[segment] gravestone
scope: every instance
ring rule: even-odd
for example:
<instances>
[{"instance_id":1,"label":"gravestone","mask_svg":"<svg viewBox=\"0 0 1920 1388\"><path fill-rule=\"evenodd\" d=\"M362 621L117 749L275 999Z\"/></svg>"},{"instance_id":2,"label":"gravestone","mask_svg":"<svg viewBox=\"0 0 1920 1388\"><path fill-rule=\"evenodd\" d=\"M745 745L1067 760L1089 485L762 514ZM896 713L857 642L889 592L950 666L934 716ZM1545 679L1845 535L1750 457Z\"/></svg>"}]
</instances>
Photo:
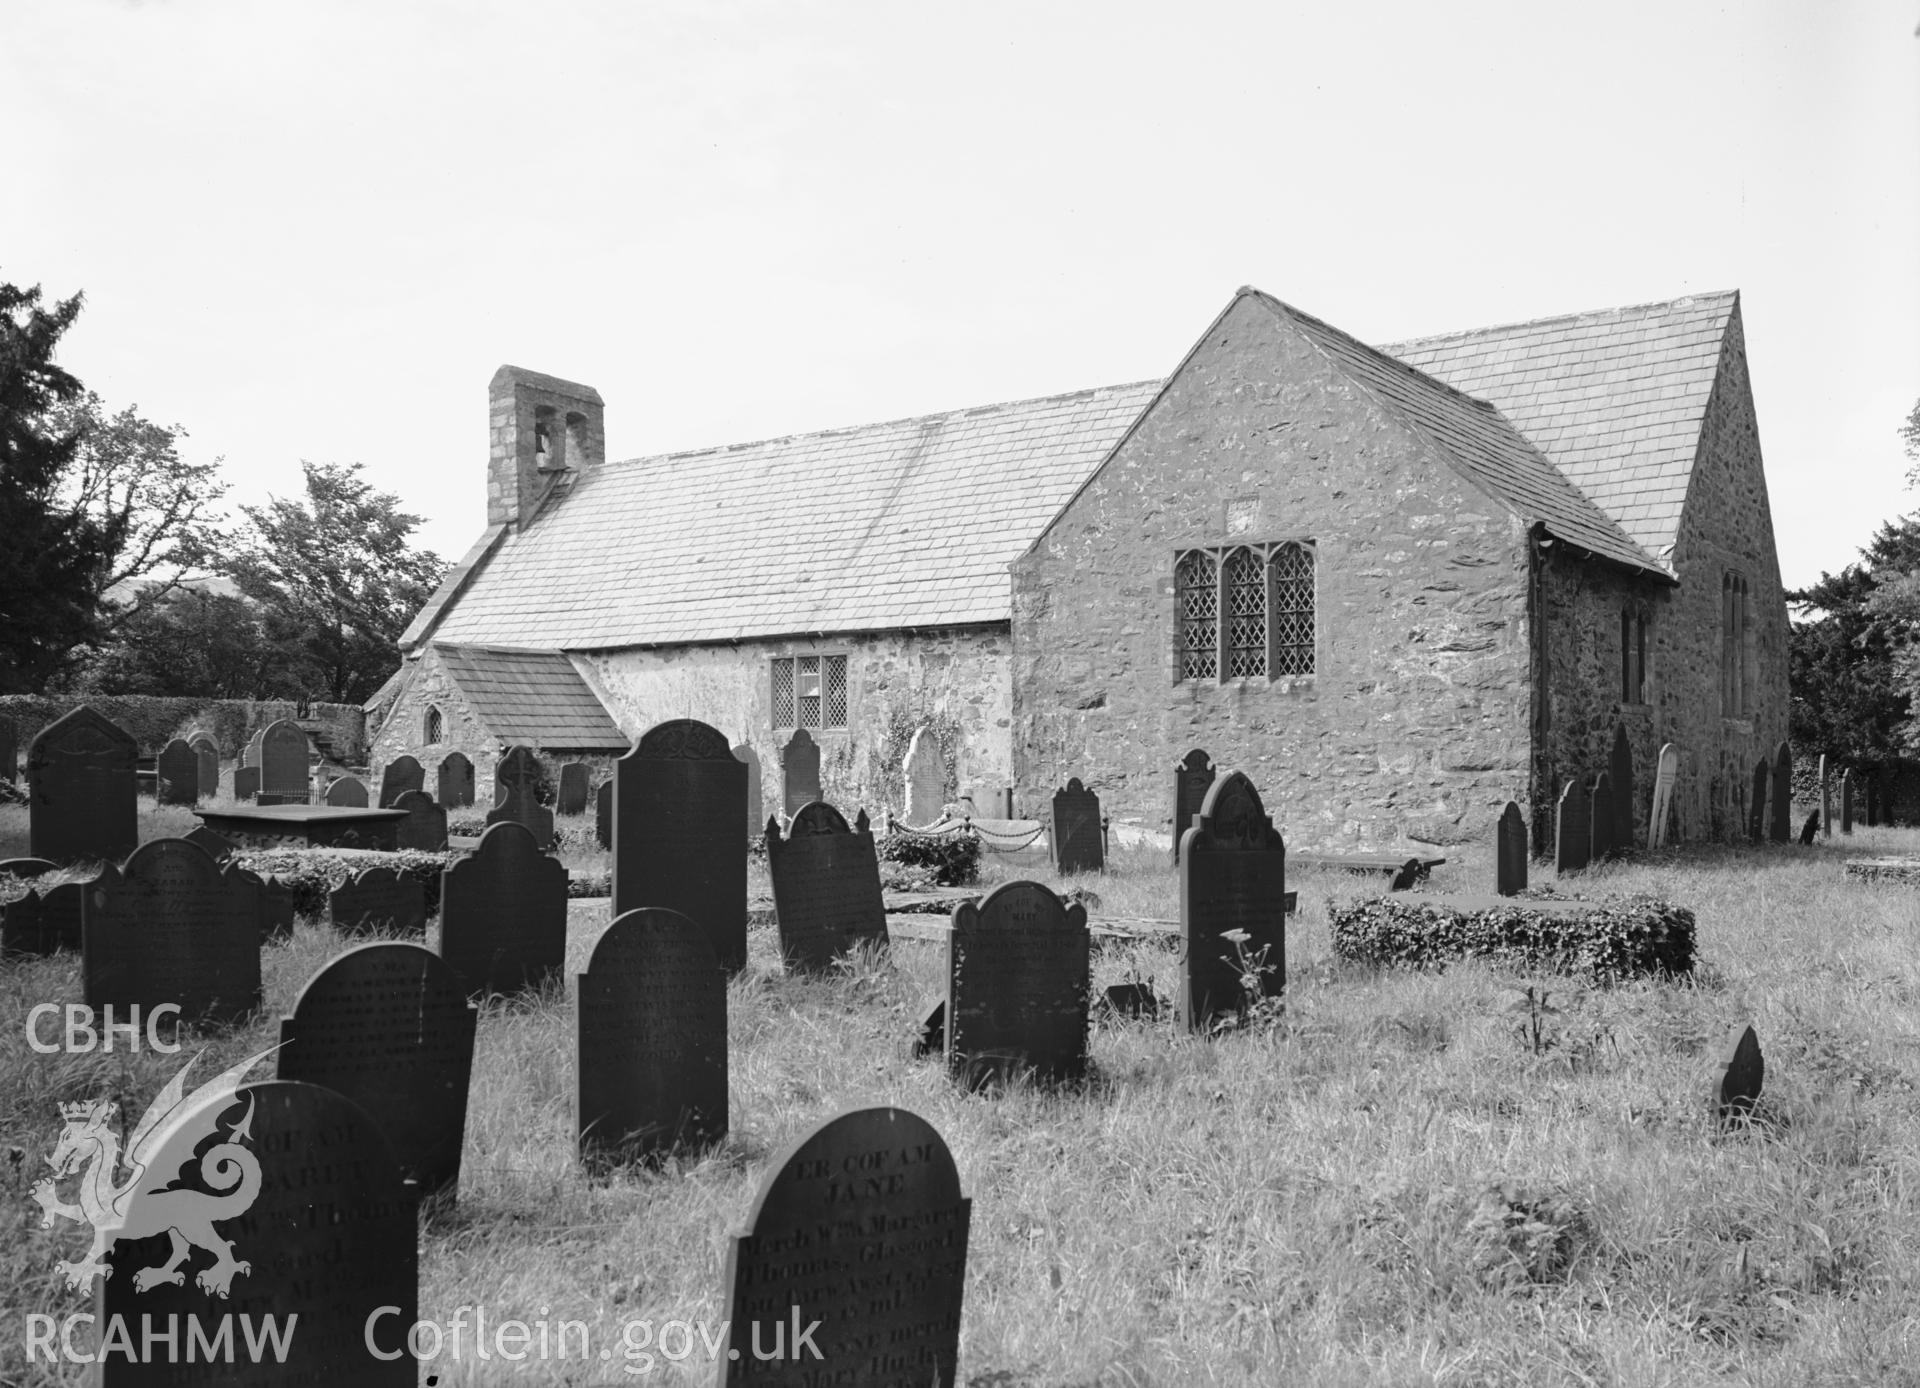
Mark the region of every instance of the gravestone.
<instances>
[{"instance_id":1,"label":"gravestone","mask_svg":"<svg viewBox=\"0 0 1920 1388\"><path fill-rule=\"evenodd\" d=\"M1591 794L1589 864L1597 864L1614 856L1613 830L1615 826L1614 799L1610 774L1603 771L1596 776Z\"/></svg>"},{"instance_id":2,"label":"gravestone","mask_svg":"<svg viewBox=\"0 0 1920 1388\"><path fill-rule=\"evenodd\" d=\"M473 853L452 863L442 875L440 954L454 970L465 993L508 993L542 986L560 973L565 951L568 871L541 849L525 826L510 822L490 825Z\"/></svg>"},{"instance_id":3,"label":"gravestone","mask_svg":"<svg viewBox=\"0 0 1920 1388\"><path fill-rule=\"evenodd\" d=\"M1854 811L1852 781L1852 773L1850 769L1842 771L1840 778L1839 795L1841 810L1841 833L1849 836L1853 831L1853 821Z\"/></svg>"},{"instance_id":4,"label":"gravestone","mask_svg":"<svg viewBox=\"0 0 1920 1388\"><path fill-rule=\"evenodd\" d=\"M1181 849L1181 920L1185 955L1179 1013L1188 1031L1208 1032L1216 1016L1242 1011L1250 1002L1242 975L1251 970L1262 998L1280 995L1285 985L1285 846L1247 776L1234 771L1210 786L1199 816L1183 837ZM1247 936L1239 943L1225 938L1230 932Z\"/></svg>"},{"instance_id":5,"label":"gravestone","mask_svg":"<svg viewBox=\"0 0 1920 1388\"><path fill-rule=\"evenodd\" d=\"M395 824L397 850L444 851L448 845L447 813L445 807L434 802L423 790L409 790L401 793L392 808L405 811L408 816Z\"/></svg>"},{"instance_id":6,"label":"gravestone","mask_svg":"<svg viewBox=\"0 0 1920 1388\"><path fill-rule=\"evenodd\" d=\"M48 860L29 857L21 857L0 860L0 878L23 879L33 879L57 870L58 865Z\"/></svg>"},{"instance_id":7,"label":"gravestone","mask_svg":"<svg viewBox=\"0 0 1920 1388\"><path fill-rule=\"evenodd\" d=\"M269 803L307 803L311 794L308 738L306 732L291 720L281 719L269 725L261 734L261 777L259 791L261 797L275 797Z\"/></svg>"},{"instance_id":8,"label":"gravestone","mask_svg":"<svg viewBox=\"0 0 1920 1388\"><path fill-rule=\"evenodd\" d=\"M923 1006L920 1020L916 1023L913 1035L912 1054L914 1059L923 1060L935 1055L944 1056L946 1003L943 996Z\"/></svg>"},{"instance_id":9,"label":"gravestone","mask_svg":"<svg viewBox=\"0 0 1920 1388\"><path fill-rule=\"evenodd\" d=\"M1792 757L1789 743L1782 741L1778 746L1772 770L1771 805L1769 824L1770 836L1774 842L1790 842L1791 828Z\"/></svg>"},{"instance_id":10,"label":"gravestone","mask_svg":"<svg viewBox=\"0 0 1920 1388\"><path fill-rule=\"evenodd\" d=\"M356 777L349 776L335 780L328 786L325 797L325 804L338 807L369 808L369 797L366 785Z\"/></svg>"},{"instance_id":11,"label":"gravestone","mask_svg":"<svg viewBox=\"0 0 1920 1388\"><path fill-rule=\"evenodd\" d=\"M129 857L122 872L105 871L83 896L82 929L86 1002L97 1011L110 1004L123 1018L132 1005L146 1012L165 1002L177 1005L184 1020L235 1021L256 1009L261 999L261 910L259 879L223 871L203 848L184 839L164 838L146 842Z\"/></svg>"},{"instance_id":12,"label":"gravestone","mask_svg":"<svg viewBox=\"0 0 1920 1388\"><path fill-rule=\"evenodd\" d=\"M1529 848L1527 826L1516 803L1510 800L1501 814L1497 828L1497 895L1514 897L1528 885Z\"/></svg>"},{"instance_id":13,"label":"gravestone","mask_svg":"<svg viewBox=\"0 0 1920 1388\"><path fill-rule=\"evenodd\" d=\"M1180 860L1181 842L1186 831L1198 817L1208 792L1215 778L1215 769L1204 750L1196 748L1189 751L1176 767L1174 775L1173 838L1172 858L1176 866Z\"/></svg>"},{"instance_id":14,"label":"gravestone","mask_svg":"<svg viewBox=\"0 0 1920 1388\"><path fill-rule=\"evenodd\" d=\"M1831 787L1829 779L1828 758L1823 752L1818 759L1819 819L1823 837L1830 839L1832 835L1832 820Z\"/></svg>"},{"instance_id":15,"label":"gravestone","mask_svg":"<svg viewBox=\"0 0 1920 1388\"><path fill-rule=\"evenodd\" d=\"M596 841L601 849L610 851L613 841L613 781L609 779L601 783L595 794L595 827Z\"/></svg>"},{"instance_id":16,"label":"gravestone","mask_svg":"<svg viewBox=\"0 0 1920 1388\"><path fill-rule=\"evenodd\" d=\"M202 823L183 836L187 841L195 843L208 853L218 863L222 863L238 851L234 843Z\"/></svg>"},{"instance_id":17,"label":"gravestone","mask_svg":"<svg viewBox=\"0 0 1920 1388\"><path fill-rule=\"evenodd\" d=\"M1104 842L1100 801L1097 793L1087 790L1078 778L1071 778L1064 789L1056 791L1052 799L1051 843L1056 871L1061 874L1104 871Z\"/></svg>"},{"instance_id":18,"label":"gravestone","mask_svg":"<svg viewBox=\"0 0 1920 1388\"><path fill-rule=\"evenodd\" d=\"M1769 787L1771 771L1768 759L1761 757L1755 767L1752 780L1752 797L1748 812L1748 836L1756 844L1766 839L1769 808Z\"/></svg>"},{"instance_id":19,"label":"gravestone","mask_svg":"<svg viewBox=\"0 0 1920 1388\"><path fill-rule=\"evenodd\" d=\"M411 1388L420 1370L405 1347L406 1332L418 1316L417 1199L403 1183L391 1144L354 1100L320 1086L279 1079L240 1085L223 1076L213 1098L188 1097L176 1127L167 1127L126 1210L127 1225L105 1258L111 1274L99 1282L92 1308L103 1326L120 1320L133 1329L132 1354L102 1354L96 1382L106 1385L344 1385ZM230 1336L232 1364L189 1362L195 1322L203 1334ZM282 1359L262 1334L260 1363L251 1363L247 1340L269 1315L282 1330ZM164 1338L154 1340L147 1363L141 1363L142 1327L178 1335L171 1354ZM197 1231L225 1251L221 1257L182 1234ZM152 1273L179 1264L178 1284ZM202 1210L197 1225L179 1212ZM196 1143L210 1148L196 1161ZM191 1204L181 1196L203 1191Z\"/></svg>"},{"instance_id":20,"label":"gravestone","mask_svg":"<svg viewBox=\"0 0 1920 1388\"><path fill-rule=\"evenodd\" d=\"M184 740L176 738L168 742L156 758L156 802L161 805L193 805L199 800L199 756Z\"/></svg>"},{"instance_id":21,"label":"gravestone","mask_svg":"<svg viewBox=\"0 0 1920 1388\"><path fill-rule=\"evenodd\" d=\"M0 906L0 954L32 956L47 956L62 950L77 952L82 949L82 897L92 882L73 881L50 887L38 887L13 901ZM38 860L11 860L17 862L29 862Z\"/></svg>"},{"instance_id":22,"label":"gravestone","mask_svg":"<svg viewBox=\"0 0 1920 1388\"><path fill-rule=\"evenodd\" d=\"M264 727L255 732L244 747L241 764L258 769L263 766L262 751L265 732Z\"/></svg>"},{"instance_id":23,"label":"gravestone","mask_svg":"<svg viewBox=\"0 0 1920 1388\"><path fill-rule=\"evenodd\" d=\"M701 1147L724 1139L728 1129L728 1041L725 975L716 961L705 929L678 911L644 907L615 917L594 947L586 972L578 976L576 1004L576 1129L581 1160L590 1168L647 1158L679 1148Z\"/></svg>"},{"instance_id":24,"label":"gravestone","mask_svg":"<svg viewBox=\"0 0 1920 1388\"><path fill-rule=\"evenodd\" d=\"M233 797L238 802L252 802L257 801L259 789L260 771L257 766L235 766L233 773Z\"/></svg>"},{"instance_id":25,"label":"gravestone","mask_svg":"<svg viewBox=\"0 0 1920 1388\"><path fill-rule=\"evenodd\" d=\"M18 775L18 748L17 725L13 718L0 715L0 779L14 784Z\"/></svg>"},{"instance_id":26,"label":"gravestone","mask_svg":"<svg viewBox=\"0 0 1920 1388\"><path fill-rule=\"evenodd\" d=\"M789 973L828 971L835 961L863 941L885 946L888 942L883 895L874 840L864 808L851 828L835 807L816 800L796 813L784 838L777 819L768 819L765 839L782 955Z\"/></svg>"},{"instance_id":27,"label":"gravestone","mask_svg":"<svg viewBox=\"0 0 1920 1388\"><path fill-rule=\"evenodd\" d=\"M798 729L782 751L783 813L790 820L805 806L822 800L820 767L821 759L820 749L806 729Z\"/></svg>"},{"instance_id":28,"label":"gravestone","mask_svg":"<svg viewBox=\"0 0 1920 1388\"><path fill-rule=\"evenodd\" d=\"M383 808L396 807L399 796L408 791L425 791L425 774L421 763L410 755L403 754L386 764L382 770L379 795L379 806Z\"/></svg>"},{"instance_id":29,"label":"gravestone","mask_svg":"<svg viewBox=\"0 0 1920 1388\"><path fill-rule=\"evenodd\" d=\"M90 707L83 705L44 727L29 745L27 766L30 812L29 838L31 855L62 863L90 860L119 861L138 845L136 768L139 754L135 738Z\"/></svg>"},{"instance_id":30,"label":"gravestone","mask_svg":"<svg viewBox=\"0 0 1920 1388\"><path fill-rule=\"evenodd\" d=\"M747 826L747 838L751 840L762 832L765 815L762 797L762 776L758 754L748 745L743 743L732 748L732 754L748 768L746 804Z\"/></svg>"},{"instance_id":31,"label":"gravestone","mask_svg":"<svg viewBox=\"0 0 1920 1388\"><path fill-rule=\"evenodd\" d=\"M449 810L471 806L475 801L475 781L473 763L464 754L456 751L448 753L439 764L437 771L437 802Z\"/></svg>"},{"instance_id":32,"label":"gravestone","mask_svg":"<svg viewBox=\"0 0 1920 1388\"><path fill-rule=\"evenodd\" d=\"M1612 808L1611 851L1615 854L1630 852L1636 844L1634 819L1635 785L1632 751L1624 725L1616 723L1608 771L1611 780Z\"/></svg>"},{"instance_id":33,"label":"gravestone","mask_svg":"<svg viewBox=\"0 0 1920 1388\"><path fill-rule=\"evenodd\" d=\"M1820 815L1817 810L1809 813L1803 824L1799 837L1799 841L1802 846L1809 846L1813 844L1820 828Z\"/></svg>"},{"instance_id":34,"label":"gravestone","mask_svg":"<svg viewBox=\"0 0 1920 1388\"><path fill-rule=\"evenodd\" d=\"M584 763L575 761L564 763L560 768L556 810L559 814L571 816L584 814L588 803L589 791L588 769Z\"/></svg>"},{"instance_id":35,"label":"gravestone","mask_svg":"<svg viewBox=\"0 0 1920 1388\"><path fill-rule=\"evenodd\" d=\"M1715 1118L1723 1125L1750 1123L1762 1090L1765 1072L1764 1059L1753 1026L1742 1024L1733 1030L1716 1068L1711 1099Z\"/></svg>"},{"instance_id":36,"label":"gravestone","mask_svg":"<svg viewBox=\"0 0 1920 1388\"><path fill-rule=\"evenodd\" d=\"M488 826L505 822L518 823L527 828L542 849L552 845L554 837L554 817L552 811L537 801L542 774L540 763L530 748L516 745L503 755L496 769L494 806L485 816Z\"/></svg>"},{"instance_id":37,"label":"gravestone","mask_svg":"<svg viewBox=\"0 0 1920 1388\"><path fill-rule=\"evenodd\" d=\"M1584 870L1590 861L1592 808L1588 790L1580 778L1575 777L1563 788L1557 808L1555 865L1557 874Z\"/></svg>"},{"instance_id":38,"label":"gravestone","mask_svg":"<svg viewBox=\"0 0 1920 1388\"><path fill-rule=\"evenodd\" d=\"M971 1088L1005 1081L1022 1072L1050 1082L1080 1079L1086 1068L1090 965L1086 908L1069 903L1041 884L1019 880L998 887L977 904L969 900L955 908L947 940L946 1057L949 1069Z\"/></svg>"},{"instance_id":39,"label":"gravestone","mask_svg":"<svg viewBox=\"0 0 1920 1388\"><path fill-rule=\"evenodd\" d=\"M1663 745L1659 753L1649 823L1649 845L1654 848L1662 848L1667 842L1672 812L1673 795L1678 769L1678 751L1672 743Z\"/></svg>"},{"instance_id":40,"label":"gravestone","mask_svg":"<svg viewBox=\"0 0 1920 1388\"><path fill-rule=\"evenodd\" d=\"M387 867L376 867L363 870L328 894L329 917L334 929L343 934L363 933L377 929L424 936L426 920L424 885L416 878Z\"/></svg>"},{"instance_id":41,"label":"gravestone","mask_svg":"<svg viewBox=\"0 0 1920 1388\"><path fill-rule=\"evenodd\" d=\"M953 1158L937 1132L918 1115L891 1107L844 1113L822 1124L781 1153L730 1250L726 1280L728 1345L719 1355L722 1388L751 1384L799 1388L821 1382L820 1370L830 1370L836 1384L955 1386L970 1214ZM772 1355L782 1325L790 1336L800 1327L818 1323L805 1354L793 1343L780 1358L760 1359L751 1350Z\"/></svg>"},{"instance_id":42,"label":"gravestone","mask_svg":"<svg viewBox=\"0 0 1920 1388\"><path fill-rule=\"evenodd\" d=\"M747 770L718 731L698 720L680 719L659 724L642 735L630 753L616 761L612 902L614 916L648 905L681 912L705 928L721 968L733 974L746 964L747 841L738 832L745 812Z\"/></svg>"},{"instance_id":43,"label":"gravestone","mask_svg":"<svg viewBox=\"0 0 1920 1388\"><path fill-rule=\"evenodd\" d=\"M187 739L194 751L197 763L197 777L199 793L204 798L213 798L219 794L220 766L221 761L218 746L207 734L199 733Z\"/></svg>"},{"instance_id":44,"label":"gravestone","mask_svg":"<svg viewBox=\"0 0 1920 1388\"><path fill-rule=\"evenodd\" d=\"M309 979L279 1031L278 1078L322 1085L357 1102L389 1140L402 1173L422 1195L457 1189L478 1011L467 1004L452 970L439 956L419 945L397 941L358 945L337 955Z\"/></svg>"},{"instance_id":45,"label":"gravestone","mask_svg":"<svg viewBox=\"0 0 1920 1388\"><path fill-rule=\"evenodd\" d=\"M944 810L944 767L939 739L931 727L924 726L914 731L904 759L905 803L902 820L909 828L921 828L941 820Z\"/></svg>"},{"instance_id":46,"label":"gravestone","mask_svg":"<svg viewBox=\"0 0 1920 1388\"><path fill-rule=\"evenodd\" d=\"M295 914L292 884L276 876L261 877L248 873L259 882L260 918L263 939L270 942L289 938L293 931ZM234 872L235 868L229 867L227 872Z\"/></svg>"}]
</instances>

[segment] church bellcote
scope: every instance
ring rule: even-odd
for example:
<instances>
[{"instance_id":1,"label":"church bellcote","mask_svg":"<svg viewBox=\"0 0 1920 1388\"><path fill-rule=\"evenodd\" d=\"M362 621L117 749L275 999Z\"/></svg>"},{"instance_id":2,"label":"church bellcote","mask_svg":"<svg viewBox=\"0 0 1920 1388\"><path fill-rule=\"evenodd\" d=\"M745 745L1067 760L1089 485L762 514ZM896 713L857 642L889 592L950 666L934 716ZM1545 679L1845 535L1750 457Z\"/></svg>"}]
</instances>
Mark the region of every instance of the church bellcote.
<instances>
[{"instance_id":1,"label":"church bellcote","mask_svg":"<svg viewBox=\"0 0 1920 1388\"><path fill-rule=\"evenodd\" d=\"M496 371L490 383L490 451L487 487L488 525L530 524L548 493L562 477L599 465L605 458L603 400L594 388L505 364Z\"/></svg>"}]
</instances>

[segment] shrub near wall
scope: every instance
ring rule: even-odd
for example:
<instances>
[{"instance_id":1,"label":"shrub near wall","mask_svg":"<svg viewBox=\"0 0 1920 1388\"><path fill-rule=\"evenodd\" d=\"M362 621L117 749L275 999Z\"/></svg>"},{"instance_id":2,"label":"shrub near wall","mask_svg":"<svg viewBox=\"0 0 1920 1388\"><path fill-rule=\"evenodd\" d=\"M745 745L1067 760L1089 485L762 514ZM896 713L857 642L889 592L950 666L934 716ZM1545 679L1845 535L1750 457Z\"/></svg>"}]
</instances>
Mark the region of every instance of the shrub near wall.
<instances>
[{"instance_id":1,"label":"shrub near wall","mask_svg":"<svg viewBox=\"0 0 1920 1388\"><path fill-rule=\"evenodd\" d=\"M291 700L230 700L124 695L51 698L31 695L0 696L0 715L15 719L21 753L42 728L76 708L89 705L134 737L144 755L156 754L171 740L202 728L214 737L224 757L232 759L253 735L276 720L297 718L299 706ZM364 712L357 705L312 703L307 720L322 723L337 757L354 764L363 759L366 743Z\"/></svg>"},{"instance_id":2,"label":"shrub near wall","mask_svg":"<svg viewBox=\"0 0 1920 1388\"><path fill-rule=\"evenodd\" d=\"M1390 896L1330 902L1329 915L1334 950L1344 958L1367 964L1430 967L1474 957L1526 971L1549 969L1578 973L1603 982L1639 974L1681 974L1693 969L1696 919L1691 911L1645 895L1558 902L1554 898L1456 900L1397 893Z\"/></svg>"}]
</instances>

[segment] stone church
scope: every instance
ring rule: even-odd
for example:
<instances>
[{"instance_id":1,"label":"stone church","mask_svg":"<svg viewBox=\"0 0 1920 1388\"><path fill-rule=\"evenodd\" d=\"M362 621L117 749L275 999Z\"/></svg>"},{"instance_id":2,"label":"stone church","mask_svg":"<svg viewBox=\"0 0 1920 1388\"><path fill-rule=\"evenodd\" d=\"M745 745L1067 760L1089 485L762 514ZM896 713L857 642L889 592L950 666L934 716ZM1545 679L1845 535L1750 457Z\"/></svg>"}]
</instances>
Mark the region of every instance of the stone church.
<instances>
[{"instance_id":1,"label":"stone church","mask_svg":"<svg viewBox=\"0 0 1920 1388\"><path fill-rule=\"evenodd\" d=\"M406 751L428 766L457 748L475 760L485 795L498 754L514 742L604 762L655 721L691 715L719 728L765 767L764 809L778 808L780 750L802 728L820 745L824 794L847 808L900 809L902 753L917 728L938 736L947 794L1034 815L1071 775L1097 790L1116 824L1161 833L1170 825L1172 767L1192 747L1253 778L1291 845L1335 848L1444 844L1485 836L1506 800L1519 799L1544 843L1560 788L1604 768L1616 725L1625 726L1639 768L1635 814L1644 837L1656 754L1669 741L1681 752L1674 830L1689 839L1737 833L1751 767L1787 736L1787 626L1736 293L1715 293L1372 347L1254 288L1241 289L1165 379L678 454L608 462L601 399L594 389L508 366L491 380L487 528L403 636L404 666L382 695L373 769Z\"/></svg>"}]
</instances>

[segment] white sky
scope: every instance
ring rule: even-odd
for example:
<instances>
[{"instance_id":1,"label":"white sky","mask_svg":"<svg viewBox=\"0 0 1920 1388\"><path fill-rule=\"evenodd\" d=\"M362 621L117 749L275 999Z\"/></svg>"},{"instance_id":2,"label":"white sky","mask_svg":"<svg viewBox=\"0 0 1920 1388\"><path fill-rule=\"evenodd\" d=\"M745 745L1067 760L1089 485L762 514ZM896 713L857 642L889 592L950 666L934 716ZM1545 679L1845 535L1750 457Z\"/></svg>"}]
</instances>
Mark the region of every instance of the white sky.
<instances>
[{"instance_id":1,"label":"white sky","mask_svg":"<svg viewBox=\"0 0 1920 1388\"><path fill-rule=\"evenodd\" d=\"M1912 0L1632 0L1628 3L986 3L587 3L0 0L0 278L88 297L61 361L109 401L188 428L195 457L222 455L241 501L297 490L299 459L356 462L428 520L424 541L456 558L483 528L487 378L504 361L595 385L606 399L610 457L635 456L1165 375L1241 283L1253 283L1371 342L1726 288L1739 288L1784 579L1793 586L1848 563L1881 520L1917 507L1895 431L1920 394L1920 57Z\"/></svg>"}]
</instances>

